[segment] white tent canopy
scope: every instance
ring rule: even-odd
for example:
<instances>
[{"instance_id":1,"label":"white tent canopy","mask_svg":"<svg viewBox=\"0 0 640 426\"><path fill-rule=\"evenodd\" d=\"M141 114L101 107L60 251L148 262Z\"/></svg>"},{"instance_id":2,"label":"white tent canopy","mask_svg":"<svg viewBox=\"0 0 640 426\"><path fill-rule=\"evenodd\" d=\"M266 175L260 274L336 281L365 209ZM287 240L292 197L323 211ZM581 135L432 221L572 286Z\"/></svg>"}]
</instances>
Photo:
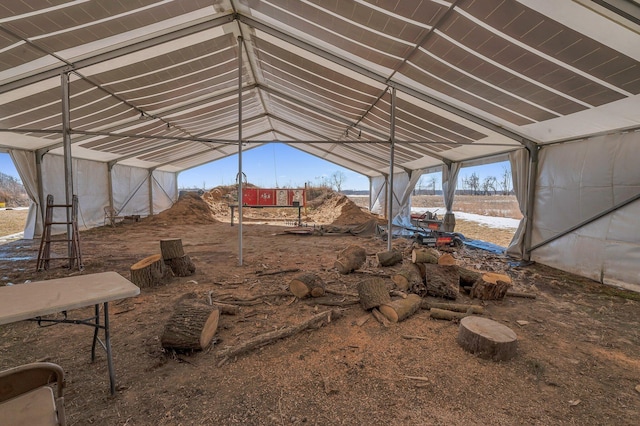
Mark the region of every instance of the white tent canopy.
<instances>
[{"instance_id":1,"label":"white tent canopy","mask_svg":"<svg viewBox=\"0 0 640 426\"><path fill-rule=\"evenodd\" d=\"M370 177L377 188L394 174L395 212L405 211L412 184L423 171L444 168L453 174L461 166L490 157L511 155L525 222L509 252L582 273L603 282L622 282L637 289L640 276L631 266L640 260L640 240L637 233L639 170L640 87L640 5L630 0L468 0L451 1L289 0L150 0L125 2L78 0L37 1L17 0L0 5L0 149L11 152L32 199L40 206L46 193L65 198L66 154L73 156L74 191L79 197L85 226L101 223L103 207L110 205L123 214L155 213L171 205L177 195L177 173L237 153L240 130L245 150L276 140ZM577 262L576 241L583 250L602 251L601 264Z\"/></svg>"}]
</instances>

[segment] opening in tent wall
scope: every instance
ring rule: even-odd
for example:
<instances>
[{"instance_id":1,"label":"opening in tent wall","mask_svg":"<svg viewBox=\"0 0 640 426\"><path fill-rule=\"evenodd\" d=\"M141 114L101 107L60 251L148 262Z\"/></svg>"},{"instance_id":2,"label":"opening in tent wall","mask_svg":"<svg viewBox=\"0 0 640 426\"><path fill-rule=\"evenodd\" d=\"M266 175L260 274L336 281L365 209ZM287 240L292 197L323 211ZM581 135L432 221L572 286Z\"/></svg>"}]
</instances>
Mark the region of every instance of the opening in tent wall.
<instances>
[{"instance_id":1,"label":"opening in tent wall","mask_svg":"<svg viewBox=\"0 0 640 426\"><path fill-rule=\"evenodd\" d=\"M156 214L171 207L177 199L177 178L175 173L160 171L150 172L146 169L117 165L111 171L111 182L113 206L119 216L132 215L146 216L151 214L150 202L153 206L153 213ZM73 159L74 194L78 194L78 225L81 230L104 225L105 207L109 206L109 176L107 163L81 159ZM54 204L65 204L64 160L62 156L48 154L43 157L42 166L44 205L48 194L54 195ZM31 235L37 239L41 236L41 227L28 222L29 234L25 233L25 237ZM66 209L56 208L53 212L55 221L66 221ZM55 225L51 230L55 233L66 232L66 225ZM150 201L150 187L152 188L153 197Z\"/></svg>"},{"instance_id":2,"label":"opening in tent wall","mask_svg":"<svg viewBox=\"0 0 640 426\"><path fill-rule=\"evenodd\" d=\"M538 177L536 187L532 240L533 247L626 201L640 195L640 169L637 163L637 154L640 150L640 132L636 131L544 147L540 152ZM532 254L532 260L590 278L603 283L621 286L636 291L640 291L640 232L638 221L640 214L640 200L636 200L610 213L534 250Z\"/></svg>"}]
</instances>

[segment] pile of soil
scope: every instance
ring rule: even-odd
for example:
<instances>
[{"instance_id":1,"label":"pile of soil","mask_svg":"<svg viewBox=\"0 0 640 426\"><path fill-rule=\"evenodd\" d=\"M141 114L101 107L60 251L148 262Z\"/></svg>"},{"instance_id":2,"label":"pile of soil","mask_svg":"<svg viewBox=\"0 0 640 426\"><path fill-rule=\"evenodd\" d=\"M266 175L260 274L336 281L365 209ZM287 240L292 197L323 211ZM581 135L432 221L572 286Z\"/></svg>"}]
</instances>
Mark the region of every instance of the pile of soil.
<instances>
[{"instance_id":1,"label":"pile of soil","mask_svg":"<svg viewBox=\"0 0 640 426\"><path fill-rule=\"evenodd\" d=\"M316 222L334 225L356 225L365 223L373 220L377 220L378 216L364 210L347 197L343 195L332 192L323 197L313 212L309 213L309 217Z\"/></svg>"},{"instance_id":2,"label":"pile of soil","mask_svg":"<svg viewBox=\"0 0 640 426\"><path fill-rule=\"evenodd\" d=\"M363 224L373 220L377 220L378 216L370 213L356 204L346 196L329 190L323 190L312 199L307 199L306 215L301 219L305 222L326 225L334 225L338 226ZM229 220L230 215L229 204L237 201L236 193L237 189L235 185L216 187L206 192L202 198L210 208L213 215L220 220ZM296 219L298 213L296 208L278 208L276 209L246 209L242 216L246 219L271 221ZM251 184L247 184L247 187L256 187Z\"/></svg>"},{"instance_id":3,"label":"pile of soil","mask_svg":"<svg viewBox=\"0 0 640 426\"><path fill-rule=\"evenodd\" d=\"M219 221L214 216L210 206L196 193L185 193L172 207L156 215L144 219L144 221L155 222L181 223L198 224L214 223Z\"/></svg>"}]
</instances>

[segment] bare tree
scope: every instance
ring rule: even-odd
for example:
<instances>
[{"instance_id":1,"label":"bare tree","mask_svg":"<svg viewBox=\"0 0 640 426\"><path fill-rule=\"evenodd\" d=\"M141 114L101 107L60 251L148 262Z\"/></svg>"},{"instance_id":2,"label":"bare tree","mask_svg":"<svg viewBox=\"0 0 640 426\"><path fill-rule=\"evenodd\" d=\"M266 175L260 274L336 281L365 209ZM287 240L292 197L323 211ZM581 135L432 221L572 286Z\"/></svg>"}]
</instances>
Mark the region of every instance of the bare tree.
<instances>
[{"instance_id":1,"label":"bare tree","mask_svg":"<svg viewBox=\"0 0 640 426\"><path fill-rule=\"evenodd\" d=\"M340 171L335 171L330 177L330 182L337 192L341 192L342 186L346 180L346 177L344 173Z\"/></svg>"},{"instance_id":2,"label":"bare tree","mask_svg":"<svg viewBox=\"0 0 640 426\"><path fill-rule=\"evenodd\" d=\"M496 185L497 181L497 179L493 176L489 176L485 177L482 183L482 190L484 195L490 195L490 192L493 191L494 196L497 191Z\"/></svg>"},{"instance_id":3,"label":"bare tree","mask_svg":"<svg viewBox=\"0 0 640 426\"><path fill-rule=\"evenodd\" d=\"M436 195L436 185L438 180L437 177L432 175L428 180L427 186L431 188L431 193L432 195Z\"/></svg>"},{"instance_id":4,"label":"bare tree","mask_svg":"<svg viewBox=\"0 0 640 426\"><path fill-rule=\"evenodd\" d=\"M477 195L479 194L480 184L480 179L478 175L474 172L472 175L467 178L467 184L473 195Z\"/></svg>"},{"instance_id":5,"label":"bare tree","mask_svg":"<svg viewBox=\"0 0 640 426\"><path fill-rule=\"evenodd\" d=\"M503 195L507 195L511 192L512 188L512 175L510 169L505 166L503 166L503 172L499 182L498 183Z\"/></svg>"}]
</instances>

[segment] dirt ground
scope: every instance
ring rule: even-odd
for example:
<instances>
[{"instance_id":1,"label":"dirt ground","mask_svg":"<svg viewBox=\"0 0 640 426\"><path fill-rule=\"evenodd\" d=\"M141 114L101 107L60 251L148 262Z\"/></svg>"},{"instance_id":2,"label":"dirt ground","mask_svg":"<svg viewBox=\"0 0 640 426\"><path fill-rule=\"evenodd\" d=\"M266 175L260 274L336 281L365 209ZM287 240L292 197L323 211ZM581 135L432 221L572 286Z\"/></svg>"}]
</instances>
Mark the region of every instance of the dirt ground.
<instances>
[{"instance_id":1,"label":"dirt ground","mask_svg":"<svg viewBox=\"0 0 640 426\"><path fill-rule=\"evenodd\" d=\"M452 253L460 265L481 270L503 272L511 276L515 290L535 293L536 299L511 298L483 303L486 316L512 328L518 336L518 354L512 361L495 363L465 352L456 342L458 323L432 319L424 309L404 321L385 328L372 317L360 327L355 321L369 314L340 295L330 299L344 307L321 305L312 300L297 300L287 290L289 281L299 272L275 273L289 268L317 273L332 290L355 293L358 282L372 275L387 276L399 267L378 268L374 253L386 250L386 242L376 236L356 236L344 234L293 235L282 232L290 227L269 224L284 220L272 210L248 212L243 231L243 266L238 265L238 226L231 227L223 200L218 194L208 201L217 206L212 213L204 204L192 198L157 216L138 222L94 229L80 233L85 274L113 270L129 278L129 267L140 259L159 252L159 239L179 238L197 268L193 276L172 278L168 285L142 290L140 296L111 304L112 343L117 380L116 396L109 396L106 357L100 352L95 363L90 363L91 329L68 325L40 328L30 321L0 326L0 369L43 359L62 365L66 374L65 405L69 425L357 425L374 424L397 425L637 425L640 403L640 295L608 287L540 265L517 266L501 255L463 248ZM159 338L178 298L193 291L201 298L241 304L239 315L221 315L213 346L199 353L180 354L162 349ZM38 242L23 240L0 245L0 282L18 284L81 273L63 268L63 261L53 261L50 271L35 272ZM295 325L329 309L340 309L341 315L322 327L305 331L222 362L217 352L261 334ZM343 225L370 218L369 214L353 208L352 203L331 196L317 207L325 213L304 219ZM368 260L360 273L339 275L333 266L337 251L353 243L366 248ZM410 260L411 240L394 239L393 243ZM91 315L91 308L72 312L79 317ZM462 292L457 303L472 303Z\"/></svg>"}]
</instances>

